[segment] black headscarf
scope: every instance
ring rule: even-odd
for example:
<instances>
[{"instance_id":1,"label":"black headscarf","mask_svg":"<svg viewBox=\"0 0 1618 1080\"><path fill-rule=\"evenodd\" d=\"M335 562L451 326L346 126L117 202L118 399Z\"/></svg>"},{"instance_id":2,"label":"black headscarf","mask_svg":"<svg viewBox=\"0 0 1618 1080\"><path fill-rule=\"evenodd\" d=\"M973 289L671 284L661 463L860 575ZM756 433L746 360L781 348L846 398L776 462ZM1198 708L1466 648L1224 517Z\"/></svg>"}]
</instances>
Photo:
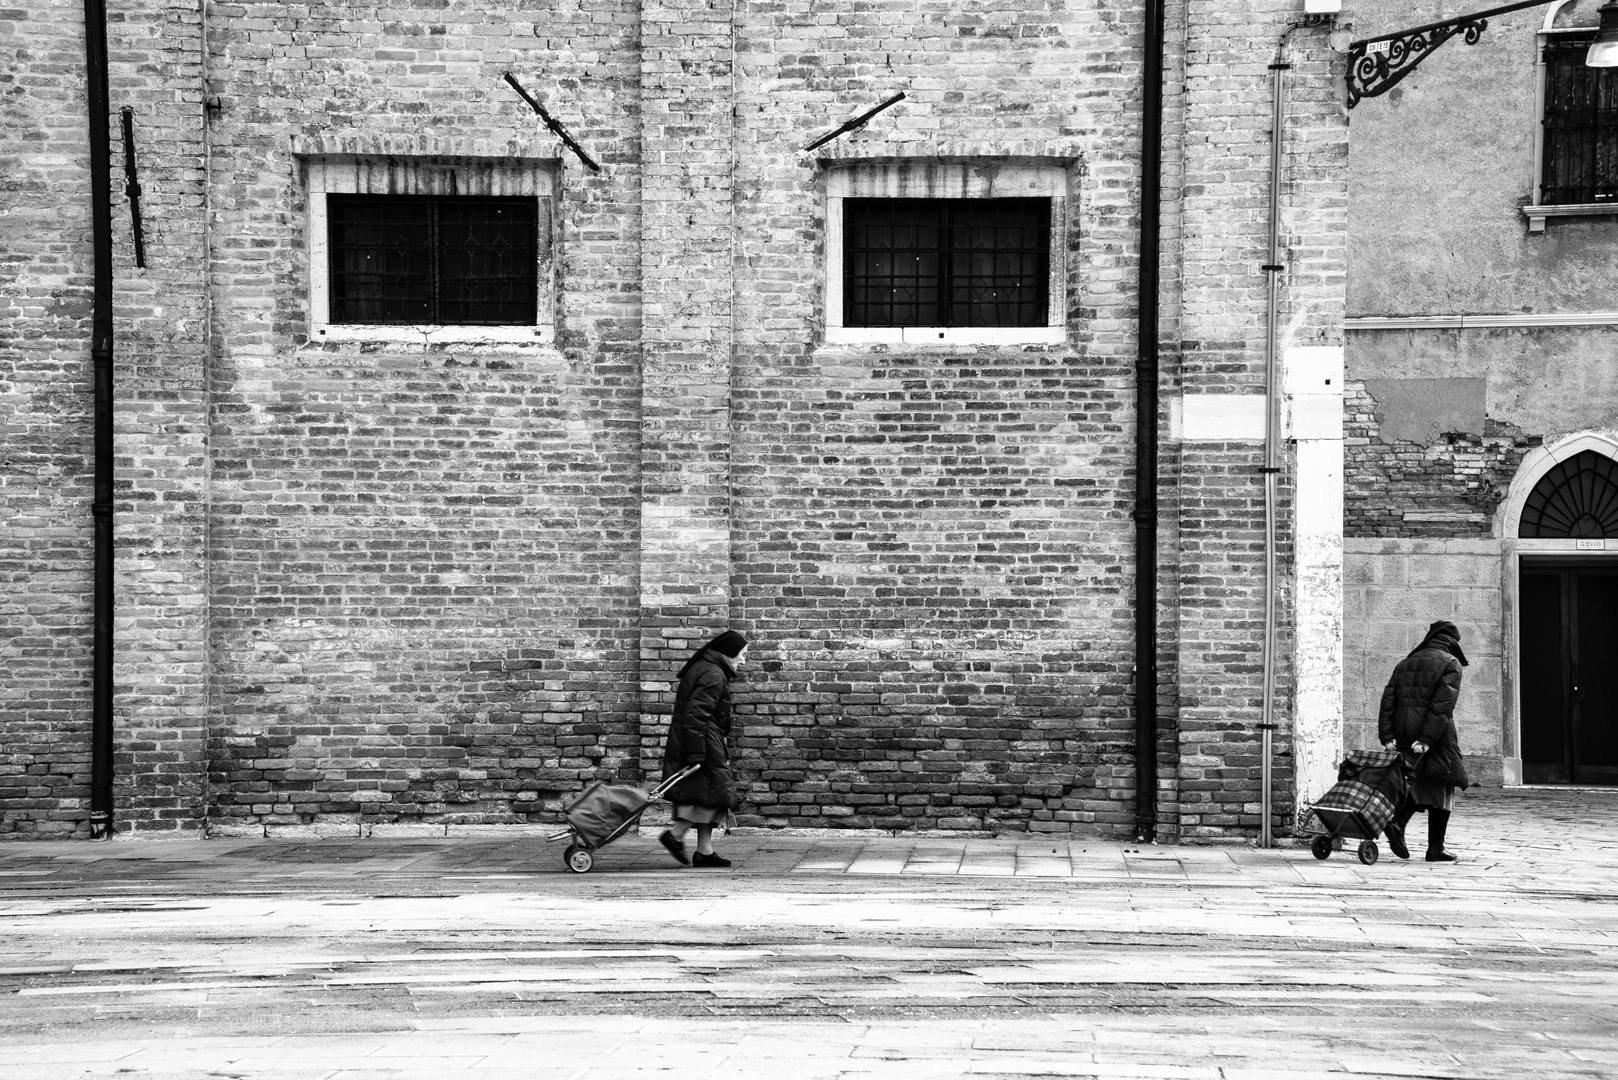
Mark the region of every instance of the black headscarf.
<instances>
[{"instance_id":1,"label":"black headscarf","mask_svg":"<svg viewBox=\"0 0 1618 1080\"><path fill-rule=\"evenodd\" d=\"M1439 647L1451 654L1464 666L1470 665L1460 645L1458 628L1451 622L1440 620L1431 624L1422 642L1412 651L1410 655L1431 647Z\"/></svg>"},{"instance_id":2,"label":"black headscarf","mask_svg":"<svg viewBox=\"0 0 1618 1080\"><path fill-rule=\"evenodd\" d=\"M679 677L683 678L689 668L701 658L705 652L711 649L731 658L738 656L748 643L743 635L733 630L726 630L713 638L695 651L680 670Z\"/></svg>"}]
</instances>

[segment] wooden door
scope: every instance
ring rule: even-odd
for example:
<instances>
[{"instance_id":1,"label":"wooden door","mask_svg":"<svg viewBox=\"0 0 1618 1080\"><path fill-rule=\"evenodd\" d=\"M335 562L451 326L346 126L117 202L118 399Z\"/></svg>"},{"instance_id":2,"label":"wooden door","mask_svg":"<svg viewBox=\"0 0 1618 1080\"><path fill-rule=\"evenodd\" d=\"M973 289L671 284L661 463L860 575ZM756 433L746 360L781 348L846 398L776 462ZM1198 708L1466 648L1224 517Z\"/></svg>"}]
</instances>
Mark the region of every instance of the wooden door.
<instances>
[{"instance_id":1,"label":"wooden door","mask_svg":"<svg viewBox=\"0 0 1618 1080\"><path fill-rule=\"evenodd\" d=\"M1520 580L1520 666L1523 779L1530 783L1618 784L1618 569L1592 565L1540 564L1524 565Z\"/></svg>"}]
</instances>

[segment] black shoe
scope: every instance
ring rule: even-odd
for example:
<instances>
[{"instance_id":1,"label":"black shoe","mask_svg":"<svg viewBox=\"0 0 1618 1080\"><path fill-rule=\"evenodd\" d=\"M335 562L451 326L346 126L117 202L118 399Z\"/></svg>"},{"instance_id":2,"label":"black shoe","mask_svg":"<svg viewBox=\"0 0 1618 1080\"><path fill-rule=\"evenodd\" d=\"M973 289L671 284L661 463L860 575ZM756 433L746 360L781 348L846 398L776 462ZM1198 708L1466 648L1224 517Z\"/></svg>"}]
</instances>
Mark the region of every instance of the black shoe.
<instances>
[{"instance_id":1,"label":"black shoe","mask_svg":"<svg viewBox=\"0 0 1618 1080\"><path fill-rule=\"evenodd\" d=\"M731 861L720 856L716 853L708 854L697 852L693 858L693 865L697 867L703 867L726 868L732 865Z\"/></svg>"},{"instance_id":2,"label":"black shoe","mask_svg":"<svg viewBox=\"0 0 1618 1080\"><path fill-rule=\"evenodd\" d=\"M1452 863L1458 861L1457 856L1442 850L1438 851L1429 850L1426 854L1425 859L1428 862Z\"/></svg>"},{"instance_id":3,"label":"black shoe","mask_svg":"<svg viewBox=\"0 0 1618 1080\"><path fill-rule=\"evenodd\" d=\"M682 841L674 837L670 831L665 830L659 837L659 841L678 863L682 865L691 865L691 860L687 854Z\"/></svg>"},{"instance_id":4,"label":"black shoe","mask_svg":"<svg viewBox=\"0 0 1618 1080\"><path fill-rule=\"evenodd\" d=\"M1385 836L1390 849L1395 856L1401 859L1408 859L1410 854L1405 842L1404 830L1396 825L1390 824L1385 831Z\"/></svg>"}]
</instances>

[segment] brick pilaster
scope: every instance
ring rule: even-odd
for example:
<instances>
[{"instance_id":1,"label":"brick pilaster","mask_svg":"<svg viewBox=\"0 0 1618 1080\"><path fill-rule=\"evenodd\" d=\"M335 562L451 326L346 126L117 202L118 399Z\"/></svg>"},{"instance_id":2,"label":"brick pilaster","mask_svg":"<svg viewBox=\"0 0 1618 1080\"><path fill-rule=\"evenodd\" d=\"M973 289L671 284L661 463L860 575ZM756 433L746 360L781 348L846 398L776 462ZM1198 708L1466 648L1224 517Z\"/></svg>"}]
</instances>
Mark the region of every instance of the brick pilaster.
<instances>
[{"instance_id":1,"label":"brick pilaster","mask_svg":"<svg viewBox=\"0 0 1618 1080\"><path fill-rule=\"evenodd\" d=\"M733 15L728 4L697 0L665 0L643 5L641 38L643 363L640 575L643 750L655 765L672 696L670 680L681 656L726 622L729 612L730 520L729 483L733 273Z\"/></svg>"}]
</instances>

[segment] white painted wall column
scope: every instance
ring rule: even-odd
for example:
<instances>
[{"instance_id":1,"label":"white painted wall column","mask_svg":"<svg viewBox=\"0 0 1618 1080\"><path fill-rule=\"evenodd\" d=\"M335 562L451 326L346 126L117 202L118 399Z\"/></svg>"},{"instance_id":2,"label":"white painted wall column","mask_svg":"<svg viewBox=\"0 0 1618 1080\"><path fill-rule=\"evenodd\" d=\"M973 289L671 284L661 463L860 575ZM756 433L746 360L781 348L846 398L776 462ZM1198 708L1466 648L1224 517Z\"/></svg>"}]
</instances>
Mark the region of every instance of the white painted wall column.
<instances>
[{"instance_id":1,"label":"white painted wall column","mask_svg":"<svg viewBox=\"0 0 1618 1080\"><path fill-rule=\"evenodd\" d=\"M1344 518L1343 349L1339 346L1291 347L1284 356L1283 384L1289 412L1289 434L1296 442L1295 502L1296 510L1295 575L1296 616L1294 668L1296 680L1293 738L1296 771L1295 795L1299 813L1332 785L1344 750L1343 709L1343 522Z\"/></svg>"}]
</instances>

